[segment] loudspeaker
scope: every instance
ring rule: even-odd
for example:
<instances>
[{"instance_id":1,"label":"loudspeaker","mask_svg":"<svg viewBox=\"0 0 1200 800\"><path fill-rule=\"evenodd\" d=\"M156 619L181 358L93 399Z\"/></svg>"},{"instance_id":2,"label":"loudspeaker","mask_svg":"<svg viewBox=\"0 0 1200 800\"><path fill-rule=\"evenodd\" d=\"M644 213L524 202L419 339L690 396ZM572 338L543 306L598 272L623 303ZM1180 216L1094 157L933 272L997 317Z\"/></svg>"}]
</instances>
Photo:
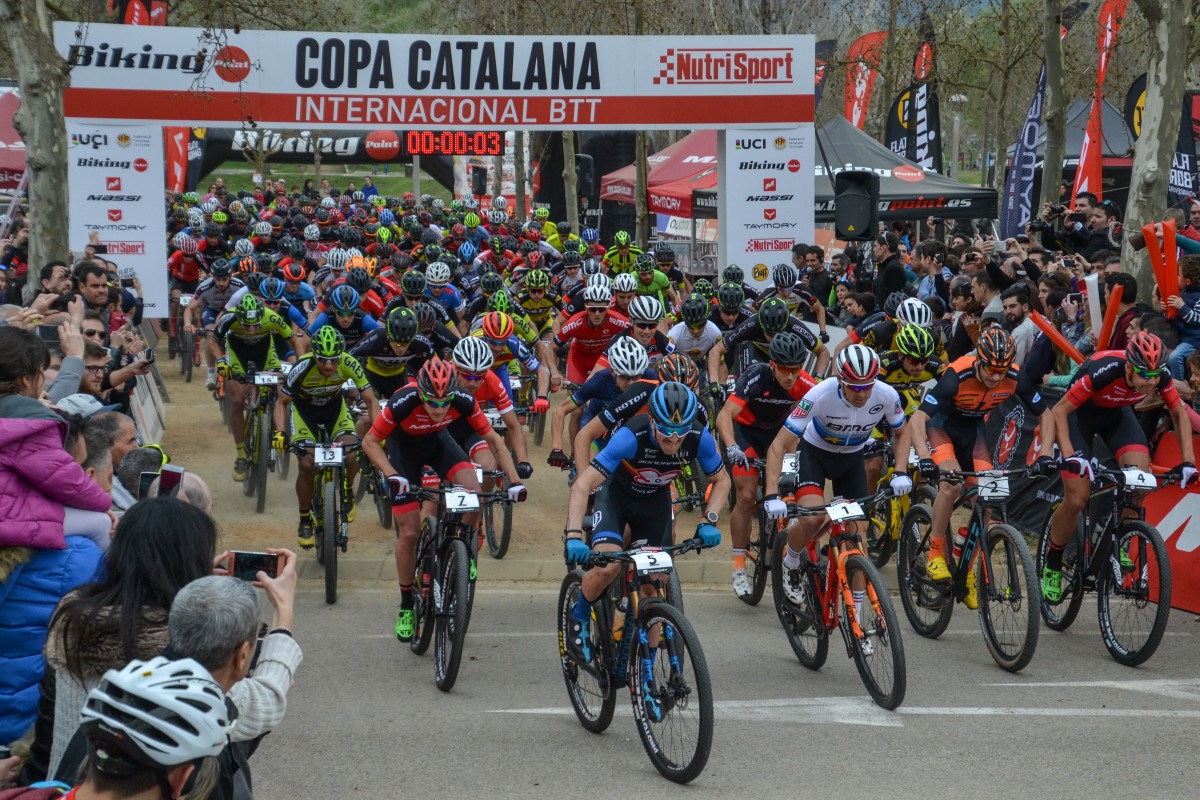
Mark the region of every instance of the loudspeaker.
<instances>
[{"instance_id":1,"label":"loudspeaker","mask_svg":"<svg viewBox=\"0 0 1200 800\"><path fill-rule=\"evenodd\" d=\"M872 170L839 171L835 176L835 230L837 238L847 241L861 241L873 239L878 230L879 176Z\"/></svg>"},{"instance_id":2,"label":"loudspeaker","mask_svg":"<svg viewBox=\"0 0 1200 800\"><path fill-rule=\"evenodd\" d=\"M576 154L575 158L576 162L575 166L577 185L577 193L580 197L587 198L590 204L594 204L598 197L595 175L596 175L593 156L585 154Z\"/></svg>"},{"instance_id":3,"label":"loudspeaker","mask_svg":"<svg viewBox=\"0 0 1200 800\"><path fill-rule=\"evenodd\" d=\"M471 190L474 195L480 196L488 194L488 172L486 167L480 166L472 166L471 171Z\"/></svg>"}]
</instances>

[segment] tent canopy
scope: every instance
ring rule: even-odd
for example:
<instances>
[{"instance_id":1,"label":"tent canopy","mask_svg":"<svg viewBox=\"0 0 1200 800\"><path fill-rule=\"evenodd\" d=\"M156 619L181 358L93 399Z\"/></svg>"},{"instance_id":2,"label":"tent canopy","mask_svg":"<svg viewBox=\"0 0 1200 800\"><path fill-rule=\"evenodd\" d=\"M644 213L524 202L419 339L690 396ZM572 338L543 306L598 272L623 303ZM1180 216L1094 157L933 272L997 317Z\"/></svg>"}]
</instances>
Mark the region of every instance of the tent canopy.
<instances>
[{"instance_id":1,"label":"tent canopy","mask_svg":"<svg viewBox=\"0 0 1200 800\"><path fill-rule=\"evenodd\" d=\"M716 165L717 132L713 130L698 130L649 157L649 186L655 186L695 177ZM633 202L636 180L636 164L630 164L604 176L601 181L600 199L629 203Z\"/></svg>"},{"instance_id":2,"label":"tent canopy","mask_svg":"<svg viewBox=\"0 0 1200 800\"><path fill-rule=\"evenodd\" d=\"M993 189L968 186L939 174L927 171L896 154L839 116L817 128L818 140L834 174L843 170L870 170L880 175L880 218L886 220L913 220L933 216L956 219L995 218L998 212L997 194ZM691 142L686 149L673 149L704 132L696 132L656 155L664 157L658 170L651 169L649 184L649 206L652 211L682 217L713 218L717 216L716 184L718 173L715 132L711 132L709 149L700 152ZM815 221L821 223L834 221L834 198L833 181L822 162L819 149L815 173ZM615 186L627 176L631 182L635 166L629 165L602 178L602 186ZM601 198L632 204L634 193L631 186L607 193L602 189ZM672 173L660 172L667 163L674 164ZM664 181L661 176L676 174L672 180Z\"/></svg>"},{"instance_id":3,"label":"tent canopy","mask_svg":"<svg viewBox=\"0 0 1200 800\"><path fill-rule=\"evenodd\" d=\"M1128 167L1132 165L1133 138L1120 111L1104 99L1101 112L1102 132L1102 162L1105 167ZM1064 154L1064 167L1077 167L1090 114L1091 100L1075 99L1068 110L1065 129L1066 135ZM1047 135L1046 127L1042 126L1036 146L1037 161L1036 168L1043 167ZM1015 143L1007 147L1007 159L1010 164L1016 147Z\"/></svg>"},{"instance_id":4,"label":"tent canopy","mask_svg":"<svg viewBox=\"0 0 1200 800\"><path fill-rule=\"evenodd\" d=\"M14 128L13 121L19 105L19 96L13 88L0 86L0 190L12 190L17 188L26 164L26 151L24 142Z\"/></svg>"}]
</instances>

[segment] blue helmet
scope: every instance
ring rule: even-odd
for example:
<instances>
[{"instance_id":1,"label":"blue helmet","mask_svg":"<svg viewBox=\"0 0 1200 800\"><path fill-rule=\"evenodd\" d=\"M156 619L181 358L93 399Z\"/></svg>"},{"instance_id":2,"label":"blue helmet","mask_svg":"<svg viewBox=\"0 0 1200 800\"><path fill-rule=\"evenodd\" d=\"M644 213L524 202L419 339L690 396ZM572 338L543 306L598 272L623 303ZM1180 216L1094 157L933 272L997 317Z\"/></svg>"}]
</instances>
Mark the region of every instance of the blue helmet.
<instances>
[{"instance_id":1,"label":"blue helmet","mask_svg":"<svg viewBox=\"0 0 1200 800\"><path fill-rule=\"evenodd\" d=\"M274 277L267 277L261 284L259 291L264 301L272 302L284 300L285 288L284 282L278 278Z\"/></svg>"},{"instance_id":2,"label":"blue helmet","mask_svg":"<svg viewBox=\"0 0 1200 800\"><path fill-rule=\"evenodd\" d=\"M474 260L478 253L475 244L469 241L464 241L459 247L457 251L458 258L465 264L469 264Z\"/></svg>"},{"instance_id":3,"label":"blue helmet","mask_svg":"<svg viewBox=\"0 0 1200 800\"><path fill-rule=\"evenodd\" d=\"M588 244L593 244L599 241L599 233L596 229L588 227L583 229L581 232L581 239Z\"/></svg>"},{"instance_id":4,"label":"blue helmet","mask_svg":"<svg viewBox=\"0 0 1200 800\"><path fill-rule=\"evenodd\" d=\"M360 301L360 295L353 287L346 284L341 284L333 289L330 295L330 302L335 310L343 312L353 311L357 309Z\"/></svg>"},{"instance_id":5,"label":"blue helmet","mask_svg":"<svg viewBox=\"0 0 1200 800\"><path fill-rule=\"evenodd\" d=\"M379 224L386 227L390 227L395 221L394 213L390 209L386 209L381 210L378 216Z\"/></svg>"},{"instance_id":6,"label":"blue helmet","mask_svg":"<svg viewBox=\"0 0 1200 800\"><path fill-rule=\"evenodd\" d=\"M675 381L668 381L657 386L651 395L648 406L651 419L659 425L677 428L691 425L697 413L698 403L696 396L683 384Z\"/></svg>"}]
</instances>

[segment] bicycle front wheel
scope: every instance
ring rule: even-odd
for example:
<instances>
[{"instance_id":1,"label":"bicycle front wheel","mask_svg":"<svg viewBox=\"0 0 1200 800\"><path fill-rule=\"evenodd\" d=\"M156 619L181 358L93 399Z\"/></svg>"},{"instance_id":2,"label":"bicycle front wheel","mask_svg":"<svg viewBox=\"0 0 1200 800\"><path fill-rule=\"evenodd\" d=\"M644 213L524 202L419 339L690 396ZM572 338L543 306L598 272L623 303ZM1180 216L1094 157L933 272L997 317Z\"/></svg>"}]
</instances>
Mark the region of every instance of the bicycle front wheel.
<instances>
[{"instance_id":1,"label":"bicycle front wheel","mask_svg":"<svg viewBox=\"0 0 1200 800\"><path fill-rule=\"evenodd\" d=\"M428 519L423 522L416 551L416 564L413 584L414 612L414 634L409 646L413 653L420 655L426 652L433 638L435 613L432 576L436 573L437 567L434 550L433 520Z\"/></svg>"},{"instance_id":2,"label":"bicycle front wheel","mask_svg":"<svg viewBox=\"0 0 1200 800\"><path fill-rule=\"evenodd\" d=\"M671 604L659 601L647 601L640 608L636 643L630 668L631 697L639 734L650 759L661 775L676 783L688 783L702 772L707 762L711 745L714 721L711 687L707 666L696 633L682 613Z\"/></svg>"},{"instance_id":3,"label":"bicycle front wheel","mask_svg":"<svg viewBox=\"0 0 1200 800\"><path fill-rule=\"evenodd\" d=\"M948 628L954 605L947 586L928 579L926 566L929 558L930 536L932 525L932 512L929 506L917 504L910 507L901 524L897 556L897 574L901 601L908 620L918 634L927 638L937 638Z\"/></svg>"},{"instance_id":4,"label":"bicycle front wheel","mask_svg":"<svg viewBox=\"0 0 1200 800\"><path fill-rule=\"evenodd\" d=\"M275 468L275 473L280 480L287 480L290 469L290 460L291 454L289 449L285 449L278 453L276 457Z\"/></svg>"},{"instance_id":5,"label":"bicycle front wheel","mask_svg":"<svg viewBox=\"0 0 1200 800\"><path fill-rule=\"evenodd\" d=\"M180 337L179 353L181 361L181 373L185 381L190 383L192 378L193 368L194 334L183 332Z\"/></svg>"},{"instance_id":6,"label":"bicycle front wheel","mask_svg":"<svg viewBox=\"0 0 1200 800\"><path fill-rule=\"evenodd\" d=\"M592 620L590 628L592 664L579 665L567 651L566 642L571 633L574 606L581 596L582 573L575 569L566 575L561 585L558 606L558 632L560 661L569 699L577 717L584 728L592 733L600 733L607 729L613 719L616 703L616 693L607 669L599 665L604 659L600 639L605 633L603 624L597 621L604 618L594 610L597 605L609 602L607 593L593 605Z\"/></svg>"},{"instance_id":7,"label":"bicycle front wheel","mask_svg":"<svg viewBox=\"0 0 1200 800\"><path fill-rule=\"evenodd\" d=\"M243 447L248 461L256 457L258 446L258 441L261 435L258 416L256 412L248 409L245 413L245 424L243 442ZM254 464L248 464L242 483L243 493L246 497L253 497L256 489L256 469Z\"/></svg>"},{"instance_id":8,"label":"bicycle front wheel","mask_svg":"<svg viewBox=\"0 0 1200 800\"><path fill-rule=\"evenodd\" d=\"M1050 629L1064 632L1075 620L1081 608L1084 594L1083 577L1086 566L1083 555L1080 551L1082 520L1076 523L1076 530L1065 546L1062 562L1062 597L1058 603L1051 603L1042 595L1039 604L1042 618ZM1039 587L1042 573L1051 541L1050 534L1051 519L1059 504L1055 504L1047 517L1039 538L1036 565Z\"/></svg>"},{"instance_id":9,"label":"bicycle front wheel","mask_svg":"<svg viewBox=\"0 0 1200 800\"><path fill-rule=\"evenodd\" d=\"M1169 614L1172 591L1172 580L1167 551L1160 534L1153 526L1139 520L1127 520L1122 523L1115 550L1098 574L1098 614L1102 638L1111 656L1122 665L1133 666L1143 663L1153 655L1165 634Z\"/></svg>"},{"instance_id":10,"label":"bicycle front wheel","mask_svg":"<svg viewBox=\"0 0 1200 800\"><path fill-rule=\"evenodd\" d=\"M1008 524L996 524L989 529L977 568L977 585L979 589L979 618L986 645L993 658L1002 669L1013 672L1020 670L1030 663L1036 649L1039 633L1040 581L1035 574L1033 559L1021 533Z\"/></svg>"},{"instance_id":11,"label":"bicycle front wheel","mask_svg":"<svg viewBox=\"0 0 1200 800\"><path fill-rule=\"evenodd\" d=\"M436 617L434 632L435 683L440 690L449 691L456 681L461 658L466 630L468 608L469 554L465 543L458 539L451 539L446 544L441 571L434 579L433 593Z\"/></svg>"},{"instance_id":12,"label":"bicycle front wheel","mask_svg":"<svg viewBox=\"0 0 1200 800\"><path fill-rule=\"evenodd\" d=\"M511 503L500 503L500 508L496 509L497 503L489 501L485 505L483 511L483 520L486 540L489 552L494 559L501 559L506 555L510 542L513 510Z\"/></svg>"},{"instance_id":13,"label":"bicycle front wheel","mask_svg":"<svg viewBox=\"0 0 1200 800\"><path fill-rule=\"evenodd\" d=\"M379 473L372 471L369 477L365 475L360 477L360 483L365 485L369 479L373 482L372 491L374 501L380 526L386 530L391 528L393 521L391 498L385 478Z\"/></svg>"},{"instance_id":14,"label":"bicycle front wheel","mask_svg":"<svg viewBox=\"0 0 1200 800\"><path fill-rule=\"evenodd\" d=\"M790 645L801 664L810 669L819 669L827 659L829 642L818 597L817 586L811 570L805 564L801 571L805 595L805 604L797 606L787 598L784 588L784 568L782 564L787 544L786 536L778 536L771 568L773 600L777 614Z\"/></svg>"},{"instance_id":15,"label":"bicycle front wheel","mask_svg":"<svg viewBox=\"0 0 1200 800\"><path fill-rule=\"evenodd\" d=\"M271 453L272 424L267 409L259 411L258 433L256 445L256 460L251 473L255 482L256 506L256 513L262 514L265 509L267 489L267 482Z\"/></svg>"},{"instance_id":16,"label":"bicycle front wheel","mask_svg":"<svg viewBox=\"0 0 1200 800\"><path fill-rule=\"evenodd\" d=\"M323 535L320 546L323 553L325 599L327 604L335 604L337 599L337 575L339 518L337 502L337 480L326 480L323 487L322 518Z\"/></svg>"},{"instance_id":17,"label":"bicycle front wheel","mask_svg":"<svg viewBox=\"0 0 1200 800\"><path fill-rule=\"evenodd\" d=\"M852 587L865 583L866 595L857 614L861 636L857 635L850 623L849 610L843 605L841 612L841 623L847 635L853 659L866 688L874 701L883 708L890 710L897 708L903 701L906 690L906 663L898 621L886 585L878 571L865 556L856 553L847 557L845 563L848 580Z\"/></svg>"}]
</instances>

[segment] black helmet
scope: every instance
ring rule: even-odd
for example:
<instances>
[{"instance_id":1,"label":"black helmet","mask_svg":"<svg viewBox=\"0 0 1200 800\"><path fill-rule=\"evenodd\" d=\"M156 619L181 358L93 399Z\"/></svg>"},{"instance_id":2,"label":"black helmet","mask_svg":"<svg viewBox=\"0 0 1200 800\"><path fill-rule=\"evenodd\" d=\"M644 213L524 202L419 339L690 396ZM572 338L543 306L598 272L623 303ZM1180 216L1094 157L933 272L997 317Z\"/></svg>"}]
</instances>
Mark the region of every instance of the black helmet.
<instances>
[{"instance_id":1,"label":"black helmet","mask_svg":"<svg viewBox=\"0 0 1200 800\"><path fill-rule=\"evenodd\" d=\"M808 352L799 336L783 330L772 339L769 349L769 358L775 363L786 366L796 366L801 365L807 360Z\"/></svg>"},{"instance_id":2,"label":"black helmet","mask_svg":"<svg viewBox=\"0 0 1200 800\"><path fill-rule=\"evenodd\" d=\"M482 290L485 294L490 295L502 289L503 285L503 280L497 272L489 271L483 274L480 279L480 285Z\"/></svg>"},{"instance_id":3,"label":"black helmet","mask_svg":"<svg viewBox=\"0 0 1200 800\"><path fill-rule=\"evenodd\" d=\"M786 329L790 320L790 316L787 305L780 297L770 297L761 304L758 313L759 325L765 333L778 333Z\"/></svg>"},{"instance_id":4,"label":"black helmet","mask_svg":"<svg viewBox=\"0 0 1200 800\"><path fill-rule=\"evenodd\" d=\"M390 341L402 343L411 342L415 337L418 331L418 319L412 310L406 307L397 307L387 316L387 336Z\"/></svg>"},{"instance_id":5,"label":"black helmet","mask_svg":"<svg viewBox=\"0 0 1200 800\"><path fill-rule=\"evenodd\" d=\"M245 275L243 279L244 283L251 293L257 294L261 288L262 282L268 277L264 273L258 272L252 272Z\"/></svg>"},{"instance_id":6,"label":"black helmet","mask_svg":"<svg viewBox=\"0 0 1200 800\"><path fill-rule=\"evenodd\" d=\"M702 325L707 321L708 305L699 296L691 295L683 303L681 307L681 313L684 323L690 326L695 326Z\"/></svg>"},{"instance_id":7,"label":"black helmet","mask_svg":"<svg viewBox=\"0 0 1200 800\"><path fill-rule=\"evenodd\" d=\"M564 221L558 223L556 227L560 237L564 240L572 233L573 229L569 222Z\"/></svg>"},{"instance_id":8,"label":"black helmet","mask_svg":"<svg viewBox=\"0 0 1200 800\"><path fill-rule=\"evenodd\" d=\"M743 305L745 298L744 291L741 285L737 283L725 282L720 285L717 292L718 303L721 308L728 311L739 309Z\"/></svg>"},{"instance_id":9,"label":"black helmet","mask_svg":"<svg viewBox=\"0 0 1200 800\"><path fill-rule=\"evenodd\" d=\"M744 281L744 272L738 265L730 264L722 272L722 281L735 283L741 285Z\"/></svg>"},{"instance_id":10,"label":"black helmet","mask_svg":"<svg viewBox=\"0 0 1200 800\"><path fill-rule=\"evenodd\" d=\"M894 291L887 296L884 305L884 310L887 315L894 318L900 305L908 296L900 291Z\"/></svg>"},{"instance_id":11,"label":"black helmet","mask_svg":"<svg viewBox=\"0 0 1200 800\"><path fill-rule=\"evenodd\" d=\"M404 294L408 295L419 296L425 293L427 283L424 274L416 270L411 270L404 273L401 279L401 289Z\"/></svg>"},{"instance_id":12,"label":"black helmet","mask_svg":"<svg viewBox=\"0 0 1200 800\"><path fill-rule=\"evenodd\" d=\"M372 280L370 275L363 267L353 267L347 272L346 283L352 287L361 294L364 294L371 289Z\"/></svg>"},{"instance_id":13,"label":"black helmet","mask_svg":"<svg viewBox=\"0 0 1200 800\"><path fill-rule=\"evenodd\" d=\"M210 274L215 278L226 278L231 276L233 269L231 264L224 258L218 258L211 263L209 267Z\"/></svg>"},{"instance_id":14,"label":"black helmet","mask_svg":"<svg viewBox=\"0 0 1200 800\"><path fill-rule=\"evenodd\" d=\"M424 229L421 233L420 238L421 244L426 246L440 243L441 238L437 232L431 229Z\"/></svg>"}]
</instances>

